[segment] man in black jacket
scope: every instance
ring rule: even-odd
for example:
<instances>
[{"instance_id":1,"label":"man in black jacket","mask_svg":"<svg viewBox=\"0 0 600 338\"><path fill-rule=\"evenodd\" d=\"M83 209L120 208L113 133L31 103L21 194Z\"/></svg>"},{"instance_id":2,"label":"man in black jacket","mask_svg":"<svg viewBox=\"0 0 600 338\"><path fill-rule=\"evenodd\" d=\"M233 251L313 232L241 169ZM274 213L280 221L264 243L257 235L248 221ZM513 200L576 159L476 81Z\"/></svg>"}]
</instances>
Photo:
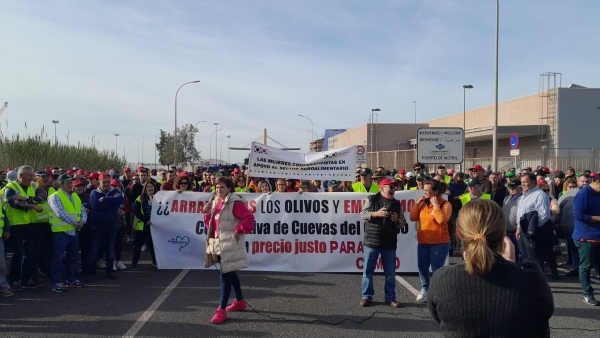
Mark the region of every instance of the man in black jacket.
<instances>
[{"instance_id":1,"label":"man in black jacket","mask_svg":"<svg viewBox=\"0 0 600 338\"><path fill-rule=\"evenodd\" d=\"M500 177L499 173L494 172L489 175L488 179L492 184L492 192L491 190L492 200L495 202L501 207L503 206L504 200L508 194L508 190L506 186L500 184Z\"/></svg>"},{"instance_id":2,"label":"man in black jacket","mask_svg":"<svg viewBox=\"0 0 600 338\"><path fill-rule=\"evenodd\" d=\"M370 305L374 294L373 275L380 254L385 277L385 302L398 309L400 305L395 299L395 278L397 237L402 227L408 227L400 203L394 197L395 188L398 183L394 180L386 179L379 183L380 190L377 194L369 196L363 206L361 216L365 223L365 230L363 243L364 247L364 264L362 282L362 298L360 305L365 307Z\"/></svg>"}]
</instances>

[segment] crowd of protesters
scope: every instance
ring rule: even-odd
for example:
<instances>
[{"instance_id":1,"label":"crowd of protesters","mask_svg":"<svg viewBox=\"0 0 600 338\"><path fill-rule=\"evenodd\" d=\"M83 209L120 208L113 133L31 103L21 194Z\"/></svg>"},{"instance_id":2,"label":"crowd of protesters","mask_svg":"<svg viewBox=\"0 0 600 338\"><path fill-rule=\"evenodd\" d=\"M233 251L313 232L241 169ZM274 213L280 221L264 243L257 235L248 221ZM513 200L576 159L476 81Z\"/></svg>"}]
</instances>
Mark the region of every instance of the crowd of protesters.
<instances>
[{"instance_id":1,"label":"crowd of protesters","mask_svg":"<svg viewBox=\"0 0 600 338\"><path fill-rule=\"evenodd\" d=\"M345 192L372 193L364 205L361 216L365 221L365 262L363 276L361 306L369 306L373 296L373 274L377 260L381 256L386 277L385 300L395 308L401 305L395 300L394 283L396 236L406 224L404 213L409 211L411 220L416 223L418 248L417 258L422 287L416 302L427 302L432 274L443 267L448 255L457 252L468 254L464 226L461 237L460 211L469 202L488 199L502 211L505 237L514 249L514 262L538 264L542 272L547 263L552 279L559 279L556 257L560 252L560 239L564 239L571 271L565 275L580 278L585 303L597 306L589 276L600 260L600 182L600 176L592 171L577 172L571 167L564 173L543 167L493 172L477 165L463 172L447 171L442 165L430 174L422 163L415 163L411 171L362 168L356 168L356 181L300 181L293 179L266 179L249 176L238 167L229 172L225 168L188 172L172 168L158 171L140 167L134 172L131 168L89 171L79 168L65 169L57 168L38 170L25 165L15 170L0 171L0 193L4 223L0 225L0 234L13 253L8 273L4 260L0 260L0 295L8 297L21 290L40 287L39 275L47 275L52 282L52 291L60 293L71 287L82 287L85 283L94 283L97 269L105 270L106 279L118 279L117 270L137 270L141 251L150 250L153 267L156 263L150 230L153 195L159 191L217 192L225 177L231 180L231 192L278 193L298 193ZM394 192L404 190L424 190L412 210L404 210L394 198ZM122 259L123 242L133 244L133 259L128 267ZM486 229L472 234L470 242L486 239ZM488 268L468 268L467 272L485 274ZM4 241L0 241L0 254L6 255ZM77 271L77 261L81 262L81 272Z\"/></svg>"}]
</instances>

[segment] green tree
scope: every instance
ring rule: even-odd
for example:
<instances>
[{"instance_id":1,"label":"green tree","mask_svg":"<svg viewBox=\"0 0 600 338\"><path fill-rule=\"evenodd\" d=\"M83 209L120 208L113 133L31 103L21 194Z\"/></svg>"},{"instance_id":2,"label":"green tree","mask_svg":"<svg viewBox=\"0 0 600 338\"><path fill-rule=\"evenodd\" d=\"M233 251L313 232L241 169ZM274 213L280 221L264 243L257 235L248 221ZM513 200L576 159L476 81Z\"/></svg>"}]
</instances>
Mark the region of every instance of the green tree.
<instances>
[{"instance_id":1,"label":"green tree","mask_svg":"<svg viewBox=\"0 0 600 338\"><path fill-rule=\"evenodd\" d=\"M200 158L199 154L195 146L194 141L198 129L191 124L187 124L177 129L177 151L178 165L186 165L199 162ZM161 129L159 141L156 145L159 155L159 163L163 165L169 165L173 164L174 135Z\"/></svg>"}]
</instances>

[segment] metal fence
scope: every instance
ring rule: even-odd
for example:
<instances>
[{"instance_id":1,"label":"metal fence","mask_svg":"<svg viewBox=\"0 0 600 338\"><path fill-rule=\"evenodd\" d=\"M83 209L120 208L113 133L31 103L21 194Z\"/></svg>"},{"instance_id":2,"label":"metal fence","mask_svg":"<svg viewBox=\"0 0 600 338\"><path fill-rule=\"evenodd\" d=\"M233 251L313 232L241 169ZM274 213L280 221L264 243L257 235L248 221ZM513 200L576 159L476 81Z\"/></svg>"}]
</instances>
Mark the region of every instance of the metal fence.
<instances>
[{"instance_id":1,"label":"metal fence","mask_svg":"<svg viewBox=\"0 0 600 338\"><path fill-rule=\"evenodd\" d=\"M600 149L592 148L548 148L544 146L531 148L520 148L520 155L516 157L510 156L510 148L498 148L497 154L498 158L498 170L507 170L513 167L520 169L527 167L545 166L553 171L557 169L564 171L569 167L573 167L577 171L589 170L600 171ZM388 169L404 169L410 172L417 159L417 149L405 150L372 152L367 154L367 166L374 169L379 166L383 166ZM486 168L493 163L493 152L491 147L467 147L465 151L464 168L470 168L477 164ZM434 172L438 165L443 165L448 169L460 170L460 164L437 163L425 165L430 172Z\"/></svg>"}]
</instances>

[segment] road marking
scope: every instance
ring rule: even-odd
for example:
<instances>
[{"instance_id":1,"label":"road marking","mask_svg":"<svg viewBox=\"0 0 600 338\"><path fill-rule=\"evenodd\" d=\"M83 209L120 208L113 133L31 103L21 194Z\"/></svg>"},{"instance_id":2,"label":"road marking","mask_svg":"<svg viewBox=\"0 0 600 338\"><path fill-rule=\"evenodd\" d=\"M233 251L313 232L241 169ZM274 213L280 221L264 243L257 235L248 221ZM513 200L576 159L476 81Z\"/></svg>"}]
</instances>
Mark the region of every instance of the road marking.
<instances>
[{"instance_id":1,"label":"road marking","mask_svg":"<svg viewBox=\"0 0 600 338\"><path fill-rule=\"evenodd\" d=\"M590 280L596 283L599 283L600 285L600 280L592 277L591 276ZM557 270L567 273L571 271L563 268L557 268Z\"/></svg>"},{"instance_id":2,"label":"road marking","mask_svg":"<svg viewBox=\"0 0 600 338\"><path fill-rule=\"evenodd\" d=\"M132 326L125 334L122 338L133 338L150 318L159 307L166 299L172 291L181 281L186 275L189 271L189 269L181 271L179 275L175 278L150 306L138 319Z\"/></svg>"},{"instance_id":3,"label":"road marking","mask_svg":"<svg viewBox=\"0 0 600 338\"><path fill-rule=\"evenodd\" d=\"M396 280L412 293L413 293L414 296L416 296L420 293L415 288L404 279L401 277L397 275L395 277Z\"/></svg>"}]
</instances>

